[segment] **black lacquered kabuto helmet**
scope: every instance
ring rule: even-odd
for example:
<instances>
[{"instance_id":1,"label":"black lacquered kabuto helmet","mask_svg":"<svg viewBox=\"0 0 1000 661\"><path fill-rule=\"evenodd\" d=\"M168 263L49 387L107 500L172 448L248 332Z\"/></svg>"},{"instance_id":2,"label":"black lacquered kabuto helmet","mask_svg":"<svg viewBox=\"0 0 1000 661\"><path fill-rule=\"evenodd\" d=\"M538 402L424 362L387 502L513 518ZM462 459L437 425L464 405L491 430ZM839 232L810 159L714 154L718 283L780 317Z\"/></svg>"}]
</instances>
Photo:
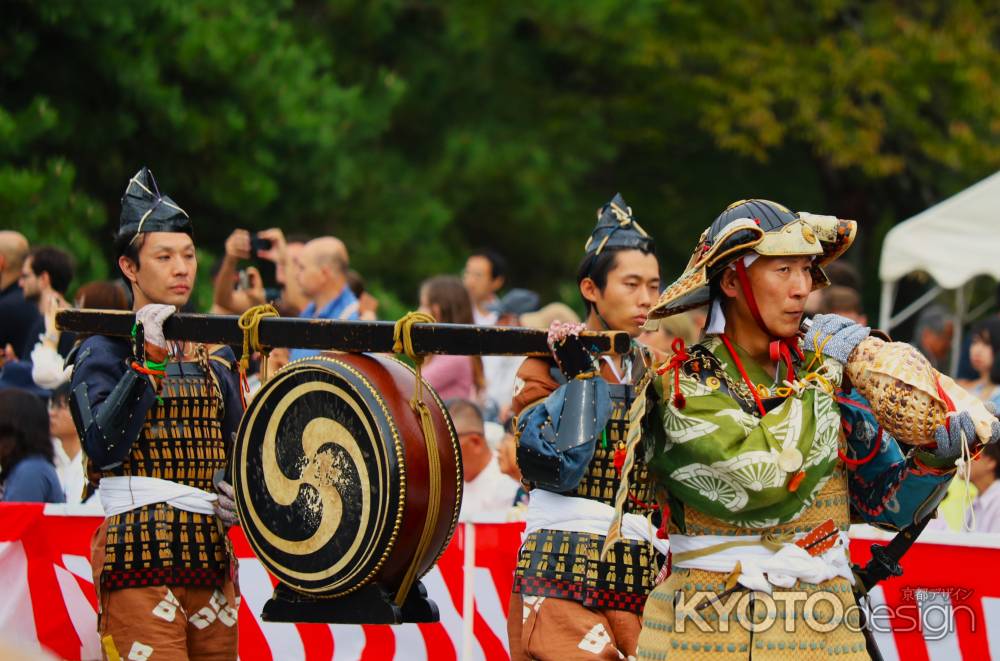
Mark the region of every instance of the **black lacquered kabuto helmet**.
<instances>
[{"instance_id":1,"label":"black lacquered kabuto helmet","mask_svg":"<svg viewBox=\"0 0 1000 661\"><path fill-rule=\"evenodd\" d=\"M755 252L762 256L813 256L813 289L819 289L830 284L822 267L838 258L853 242L857 229L856 221L801 212L795 213L775 202L761 199L737 201L725 209L702 234L684 273L673 283L666 288L649 314L649 319L658 319L706 304L710 298L710 283L729 265L748 253Z\"/></svg>"}]
</instances>

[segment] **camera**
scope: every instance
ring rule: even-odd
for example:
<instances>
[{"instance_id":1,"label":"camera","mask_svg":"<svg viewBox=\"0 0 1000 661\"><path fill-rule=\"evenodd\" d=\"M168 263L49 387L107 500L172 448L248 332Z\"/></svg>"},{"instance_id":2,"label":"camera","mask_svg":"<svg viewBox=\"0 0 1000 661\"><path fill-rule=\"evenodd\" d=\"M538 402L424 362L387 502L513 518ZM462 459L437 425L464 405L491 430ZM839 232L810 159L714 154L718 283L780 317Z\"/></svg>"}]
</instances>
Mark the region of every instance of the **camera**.
<instances>
[{"instance_id":1,"label":"camera","mask_svg":"<svg viewBox=\"0 0 1000 661\"><path fill-rule=\"evenodd\" d=\"M273 244L270 239L263 238L256 234L251 236L250 242L251 254L255 256L260 252L271 249Z\"/></svg>"}]
</instances>

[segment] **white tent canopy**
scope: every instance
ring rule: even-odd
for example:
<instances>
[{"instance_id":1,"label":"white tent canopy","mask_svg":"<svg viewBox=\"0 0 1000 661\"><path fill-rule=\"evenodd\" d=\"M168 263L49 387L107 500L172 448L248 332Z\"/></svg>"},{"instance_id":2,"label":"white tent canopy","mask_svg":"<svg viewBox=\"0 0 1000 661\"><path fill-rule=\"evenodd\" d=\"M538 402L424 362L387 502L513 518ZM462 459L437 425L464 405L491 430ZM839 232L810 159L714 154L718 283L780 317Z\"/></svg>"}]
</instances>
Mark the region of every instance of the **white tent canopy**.
<instances>
[{"instance_id":1,"label":"white tent canopy","mask_svg":"<svg viewBox=\"0 0 1000 661\"><path fill-rule=\"evenodd\" d=\"M1000 281L1000 171L974 185L894 227L886 236L882 250L879 272L882 282L896 282L904 276L915 271L925 271L944 289L957 289L978 275L990 275Z\"/></svg>"},{"instance_id":2,"label":"white tent canopy","mask_svg":"<svg viewBox=\"0 0 1000 661\"><path fill-rule=\"evenodd\" d=\"M964 286L977 276L988 275L1000 281L1000 171L898 225L887 234L883 244L879 272L882 288L879 325L886 331L899 324L935 298L944 289L956 289L955 330L952 355L952 371L957 363L961 324L966 318L966 302ZM905 309L893 316L892 311L897 283L904 276L918 271L927 272L937 285Z\"/></svg>"}]
</instances>

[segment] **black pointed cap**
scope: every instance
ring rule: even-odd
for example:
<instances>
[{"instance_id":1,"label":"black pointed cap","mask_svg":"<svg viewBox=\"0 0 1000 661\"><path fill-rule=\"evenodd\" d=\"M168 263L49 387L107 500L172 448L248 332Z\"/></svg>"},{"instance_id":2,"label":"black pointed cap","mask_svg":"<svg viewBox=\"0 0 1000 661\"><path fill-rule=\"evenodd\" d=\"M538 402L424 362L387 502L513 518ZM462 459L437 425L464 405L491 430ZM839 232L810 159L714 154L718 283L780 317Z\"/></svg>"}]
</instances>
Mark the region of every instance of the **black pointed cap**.
<instances>
[{"instance_id":1,"label":"black pointed cap","mask_svg":"<svg viewBox=\"0 0 1000 661\"><path fill-rule=\"evenodd\" d=\"M188 214L169 197L161 194L150 170L144 166L130 179L122 199L122 206L118 236L127 236L134 237L140 233L157 232L181 232L193 235L192 225Z\"/></svg>"},{"instance_id":2,"label":"black pointed cap","mask_svg":"<svg viewBox=\"0 0 1000 661\"><path fill-rule=\"evenodd\" d=\"M616 193L614 197L598 211L598 221L585 247L586 254L595 256L609 248L632 249L638 249L651 252L654 248L654 241L634 219L631 211L620 194Z\"/></svg>"}]
</instances>

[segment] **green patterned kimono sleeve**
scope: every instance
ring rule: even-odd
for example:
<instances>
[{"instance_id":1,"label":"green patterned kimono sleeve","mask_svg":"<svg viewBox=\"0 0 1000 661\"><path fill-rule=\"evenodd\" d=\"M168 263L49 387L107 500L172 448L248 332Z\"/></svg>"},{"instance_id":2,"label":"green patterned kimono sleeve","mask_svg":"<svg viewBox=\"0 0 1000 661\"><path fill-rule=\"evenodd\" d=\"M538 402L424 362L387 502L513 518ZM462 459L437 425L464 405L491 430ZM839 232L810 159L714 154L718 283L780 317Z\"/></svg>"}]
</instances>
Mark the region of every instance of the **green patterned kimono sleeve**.
<instances>
[{"instance_id":1,"label":"green patterned kimono sleeve","mask_svg":"<svg viewBox=\"0 0 1000 661\"><path fill-rule=\"evenodd\" d=\"M761 418L746 412L723 390L711 390L685 374L679 380L687 401L681 409L675 407L669 396L672 383L667 384L668 395L663 397L664 383L658 379L659 411L665 434L665 443L655 452L650 465L659 484L685 504L716 518L742 525L776 524L794 519L808 502L810 496L830 473L837 457L837 436L839 432L839 410L833 398L824 391L811 387L785 401ZM788 489L789 481L801 469L805 474L795 492Z\"/></svg>"}]
</instances>

